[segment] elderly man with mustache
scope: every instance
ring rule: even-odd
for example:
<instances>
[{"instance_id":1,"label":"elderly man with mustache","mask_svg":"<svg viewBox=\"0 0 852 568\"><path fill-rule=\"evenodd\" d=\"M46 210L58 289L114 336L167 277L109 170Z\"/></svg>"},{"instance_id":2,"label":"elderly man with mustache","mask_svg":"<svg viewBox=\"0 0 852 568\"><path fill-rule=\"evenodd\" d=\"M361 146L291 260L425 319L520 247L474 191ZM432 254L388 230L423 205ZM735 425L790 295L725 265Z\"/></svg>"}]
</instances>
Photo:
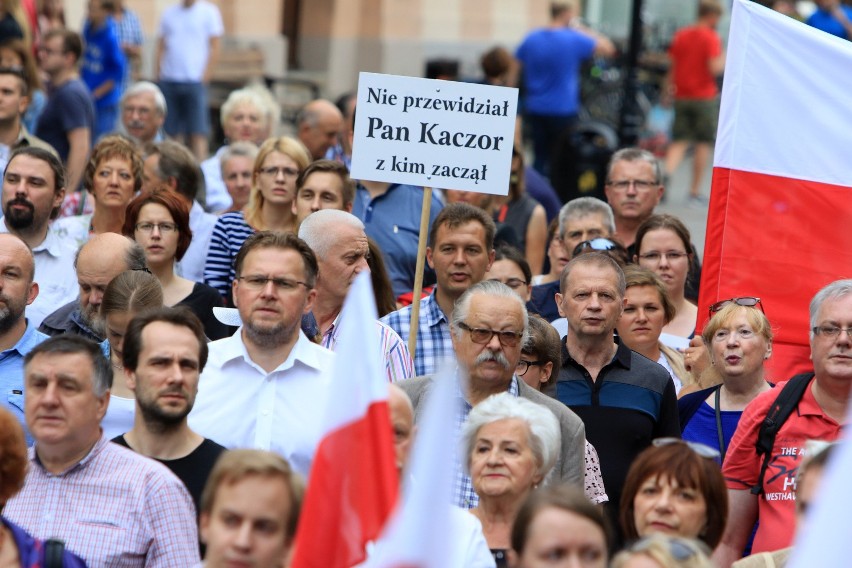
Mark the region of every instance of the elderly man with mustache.
<instances>
[{"instance_id":1,"label":"elderly man with mustache","mask_svg":"<svg viewBox=\"0 0 852 568\"><path fill-rule=\"evenodd\" d=\"M526 385L515 373L520 360L521 349L528 335L528 315L523 301L511 288L497 281L483 281L470 287L458 300L453 311L451 325L453 349L459 366L455 377L459 384L456 419L459 430L474 406L492 395L505 392L531 400L552 412L559 421L561 433L561 449L550 481L557 483L573 483L582 488L584 477L584 459L585 431L581 420L564 405ZM415 418L419 420L433 380L429 375L396 383L410 396L415 409ZM454 486L454 502L461 508L475 508L479 502L470 479L457 459L458 469Z\"/></svg>"}]
</instances>

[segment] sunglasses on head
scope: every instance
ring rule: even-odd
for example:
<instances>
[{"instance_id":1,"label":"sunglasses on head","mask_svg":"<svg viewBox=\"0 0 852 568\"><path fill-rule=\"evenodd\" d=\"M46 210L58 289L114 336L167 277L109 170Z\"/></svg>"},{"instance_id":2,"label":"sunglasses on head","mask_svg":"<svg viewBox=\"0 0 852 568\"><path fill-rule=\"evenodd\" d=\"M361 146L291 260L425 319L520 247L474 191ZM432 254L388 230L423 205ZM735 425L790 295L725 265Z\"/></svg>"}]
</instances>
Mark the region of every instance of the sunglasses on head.
<instances>
[{"instance_id":1,"label":"sunglasses on head","mask_svg":"<svg viewBox=\"0 0 852 568\"><path fill-rule=\"evenodd\" d=\"M575 256L586 250L605 251L616 249L619 245L607 238L600 237L593 239L584 241L579 243L572 252L572 256Z\"/></svg>"},{"instance_id":2,"label":"sunglasses on head","mask_svg":"<svg viewBox=\"0 0 852 568\"><path fill-rule=\"evenodd\" d=\"M652 548L655 541L661 543L667 548L670 555L678 562L684 562L694 557L705 553L697 542L689 539L679 537L655 535L638 540L628 547L628 551L636 553L642 553L646 552Z\"/></svg>"},{"instance_id":3,"label":"sunglasses on head","mask_svg":"<svg viewBox=\"0 0 852 568\"><path fill-rule=\"evenodd\" d=\"M714 303L708 308L711 316L730 304L734 304L745 307L755 307L759 308L761 312L765 313L760 298L754 297L736 297Z\"/></svg>"}]
</instances>

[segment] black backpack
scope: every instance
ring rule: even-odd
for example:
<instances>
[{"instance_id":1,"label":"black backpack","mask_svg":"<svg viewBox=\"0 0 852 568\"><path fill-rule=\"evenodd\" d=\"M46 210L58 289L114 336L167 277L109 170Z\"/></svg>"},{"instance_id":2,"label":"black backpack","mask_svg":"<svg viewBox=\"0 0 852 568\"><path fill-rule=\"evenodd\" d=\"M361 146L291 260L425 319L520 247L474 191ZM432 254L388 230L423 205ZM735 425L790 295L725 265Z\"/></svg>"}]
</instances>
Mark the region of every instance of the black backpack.
<instances>
[{"instance_id":1,"label":"black backpack","mask_svg":"<svg viewBox=\"0 0 852 568\"><path fill-rule=\"evenodd\" d=\"M815 373L805 373L794 376L786 383L767 412L760 426L755 446L758 456L762 454L763 458L757 482L751 489L751 494L760 495L763 491L763 482L772 454L772 450L777 433L798 404Z\"/></svg>"}]
</instances>

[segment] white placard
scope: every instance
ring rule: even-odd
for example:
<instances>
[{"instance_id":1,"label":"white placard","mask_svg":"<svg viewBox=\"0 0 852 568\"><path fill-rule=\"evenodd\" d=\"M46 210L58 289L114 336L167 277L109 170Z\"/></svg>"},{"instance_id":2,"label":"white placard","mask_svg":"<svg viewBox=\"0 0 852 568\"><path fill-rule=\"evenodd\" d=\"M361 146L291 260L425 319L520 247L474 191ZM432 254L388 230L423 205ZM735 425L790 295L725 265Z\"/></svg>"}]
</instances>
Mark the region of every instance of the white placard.
<instances>
[{"instance_id":1,"label":"white placard","mask_svg":"<svg viewBox=\"0 0 852 568\"><path fill-rule=\"evenodd\" d=\"M518 90L513 88L361 72L359 77L351 172L352 178L448 189L455 189L502 195L508 194L517 107Z\"/></svg>"}]
</instances>

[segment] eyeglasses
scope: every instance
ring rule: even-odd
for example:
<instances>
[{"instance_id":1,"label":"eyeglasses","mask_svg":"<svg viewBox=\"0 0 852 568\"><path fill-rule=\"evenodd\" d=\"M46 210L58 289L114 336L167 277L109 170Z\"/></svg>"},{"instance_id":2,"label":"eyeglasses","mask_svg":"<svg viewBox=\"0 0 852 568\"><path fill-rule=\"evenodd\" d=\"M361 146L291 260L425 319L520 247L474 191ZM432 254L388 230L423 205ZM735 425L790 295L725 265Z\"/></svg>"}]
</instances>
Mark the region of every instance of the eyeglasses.
<instances>
[{"instance_id":1,"label":"eyeglasses","mask_svg":"<svg viewBox=\"0 0 852 568\"><path fill-rule=\"evenodd\" d=\"M637 191L648 191L660 185L658 181L640 180L622 180L618 181L610 181L606 184L617 191L625 191L632 185L635 187Z\"/></svg>"},{"instance_id":2,"label":"eyeglasses","mask_svg":"<svg viewBox=\"0 0 852 568\"><path fill-rule=\"evenodd\" d=\"M693 557L700 555L707 555L701 549L699 544L695 541L679 537L665 536L660 534L644 538L639 540L628 547L629 552L641 553L646 552L652 549L654 543L664 544L667 548L670 555L678 562L683 562L688 560Z\"/></svg>"},{"instance_id":3,"label":"eyeglasses","mask_svg":"<svg viewBox=\"0 0 852 568\"><path fill-rule=\"evenodd\" d=\"M823 325L812 328L812 332L816 335L828 338L837 338L844 331L852 338L852 327L843 328L835 325Z\"/></svg>"},{"instance_id":4,"label":"eyeglasses","mask_svg":"<svg viewBox=\"0 0 852 568\"><path fill-rule=\"evenodd\" d=\"M263 167L265 168L260 168L259 172L263 175L265 175L273 178L277 178L279 174L283 174L286 177L297 177L299 174L299 170L294 168L288 167Z\"/></svg>"},{"instance_id":5,"label":"eyeglasses","mask_svg":"<svg viewBox=\"0 0 852 568\"><path fill-rule=\"evenodd\" d=\"M520 360L516 367L516 373L520 376L524 376L531 366L540 366L544 365L547 361L536 360L528 361Z\"/></svg>"},{"instance_id":6,"label":"eyeglasses","mask_svg":"<svg viewBox=\"0 0 852 568\"><path fill-rule=\"evenodd\" d=\"M619 247L619 245L610 239L600 237L593 239L584 241L578 244L572 251L572 256L576 256L587 249L598 251L606 251L615 249Z\"/></svg>"},{"instance_id":7,"label":"eyeglasses","mask_svg":"<svg viewBox=\"0 0 852 568\"><path fill-rule=\"evenodd\" d=\"M528 282L518 278L509 278L504 281L494 278L496 279L490 279L490 281L500 282L512 289L515 290L519 288L528 284Z\"/></svg>"},{"instance_id":8,"label":"eyeglasses","mask_svg":"<svg viewBox=\"0 0 852 568\"><path fill-rule=\"evenodd\" d=\"M473 342L479 344L485 344L489 343L494 335L498 337L500 344L505 347L513 347L517 345L523 335L523 332L507 331L499 331L481 328L473 328L462 322L457 324L459 328L463 329L469 333Z\"/></svg>"},{"instance_id":9,"label":"eyeglasses","mask_svg":"<svg viewBox=\"0 0 852 568\"><path fill-rule=\"evenodd\" d=\"M259 291L265 288L268 282L272 282L275 289L280 292L290 292L294 290L300 285L304 286L307 290L311 288L307 283L283 278L271 277L255 275L236 277L240 281L250 290Z\"/></svg>"},{"instance_id":10,"label":"eyeglasses","mask_svg":"<svg viewBox=\"0 0 852 568\"><path fill-rule=\"evenodd\" d=\"M152 233L156 227L160 233L168 233L177 232L179 227L174 223L138 223L135 227L136 230L141 231L147 233Z\"/></svg>"},{"instance_id":11,"label":"eyeglasses","mask_svg":"<svg viewBox=\"0 0 852 568\"><path fill-rule=\"evenodd\" d=\"M765 313L760 298L754 297L736 297L714 303L708 308L711 316L722 309L727 305L734 304L745 307L756 307L760 309L760 311Z\"/></svg>"},{"instance_id":12,"label":"eyeglasses","mask_svg":"<svg viewBox=\"0 0 852 568\"><path fill-rule=\"evenodd\" d=\"M664 253L654 251L638 255L640 259L655 263L660 262L661 258L664 257L671 261L676 262L689 256L689 254L685 252L675 251L664 252Z\"/></svg>"},{"instance_id":13,"label":"eyeglasses","mask_svg":"<svg viewBox=\"0 0 852 568\"><path fill-rule=\"evenodd\" d=\"M661 447L674 444L684 444L701 457L711 459L720 459L721 455L718 450L707 445L701 443L683 440L679 438L671 437L661 437L653 440L652 443L655 447Z\"/></svg>"}]
</instances>

